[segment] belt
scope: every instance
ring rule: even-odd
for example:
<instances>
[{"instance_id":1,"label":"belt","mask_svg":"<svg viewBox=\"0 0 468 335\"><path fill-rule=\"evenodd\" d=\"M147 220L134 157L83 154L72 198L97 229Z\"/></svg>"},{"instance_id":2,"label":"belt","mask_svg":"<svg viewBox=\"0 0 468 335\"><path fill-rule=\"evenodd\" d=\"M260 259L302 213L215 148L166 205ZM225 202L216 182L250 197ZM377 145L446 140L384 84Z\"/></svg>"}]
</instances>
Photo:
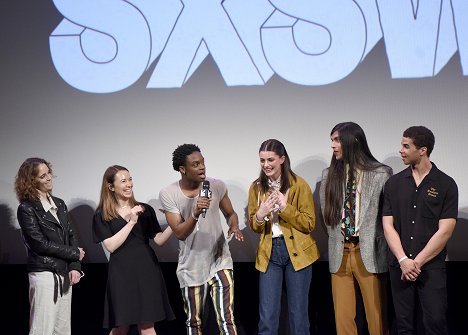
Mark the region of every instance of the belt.
<instances>
[{"instance_id":1,"label":"belt","mask_svg":"<svg viewBox=\"0 0 468 335\"><path fill-rule=\"evenodd\" d=\"M346 236L345 238L345 242L356 243L354 244L359 243L359 236Z\"/></svg>"},{"instance_id":2,"label":"belt","mask_svg":"<svg viewBox=\"0 0 468 335\"><path fill-rule=\"evenodd\" d=\"M284 239L284 235L280 235L280 236L273 237L273 239Z\"/></svg>"}]
</instances>

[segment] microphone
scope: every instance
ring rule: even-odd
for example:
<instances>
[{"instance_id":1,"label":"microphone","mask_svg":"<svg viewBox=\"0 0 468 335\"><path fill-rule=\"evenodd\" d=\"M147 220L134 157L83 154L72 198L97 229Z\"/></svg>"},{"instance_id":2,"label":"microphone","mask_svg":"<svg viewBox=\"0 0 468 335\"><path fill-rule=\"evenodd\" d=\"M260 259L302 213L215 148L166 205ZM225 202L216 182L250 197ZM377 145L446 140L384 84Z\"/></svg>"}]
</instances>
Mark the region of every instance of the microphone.
<instances>
[{"instance_id":1,"label":"microphone","mask_svg":"<svg viewBox=\"0 0 468 335\"><path fill-rule=\"evenodd\" d=\"M200 190L199 196L202 197L211 198L210 183L210 182L206 180L204 181L203 182L202 187ZM204 207L201 211L201 214L204 219L206 214L207 209L205 208Z\"/></svg>"}]
</instances>

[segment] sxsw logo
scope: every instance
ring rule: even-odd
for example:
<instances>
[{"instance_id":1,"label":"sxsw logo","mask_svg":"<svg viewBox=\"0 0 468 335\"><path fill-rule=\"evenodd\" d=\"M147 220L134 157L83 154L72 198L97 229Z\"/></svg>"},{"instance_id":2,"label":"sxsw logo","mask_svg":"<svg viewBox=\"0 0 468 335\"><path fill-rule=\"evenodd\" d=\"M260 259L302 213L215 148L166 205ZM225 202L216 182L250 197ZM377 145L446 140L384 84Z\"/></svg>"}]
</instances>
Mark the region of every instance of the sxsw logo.
<instances>
[{"instance_id":1,"label":"sxsw logo","mask_svg":"<svg viewBox=\"0 0 468 335\"><path fill-rule=\"evenodd\" d=\"M155 64L146 88L171 88L183 86L208 55L213 58L226 85L263 85L275 74L292 83L311 86L331 84L348 76L363 60L379 41L383 38L392 78L415 78L436 76L458 50L463 74L468 76L468 0L460 0L218 0L53 0L54 4L64 18L50 35L50 50L54 65L60 76L70 85L82 91L104 93L120 91L130 86Z\"/></svg>"}]
</instances>

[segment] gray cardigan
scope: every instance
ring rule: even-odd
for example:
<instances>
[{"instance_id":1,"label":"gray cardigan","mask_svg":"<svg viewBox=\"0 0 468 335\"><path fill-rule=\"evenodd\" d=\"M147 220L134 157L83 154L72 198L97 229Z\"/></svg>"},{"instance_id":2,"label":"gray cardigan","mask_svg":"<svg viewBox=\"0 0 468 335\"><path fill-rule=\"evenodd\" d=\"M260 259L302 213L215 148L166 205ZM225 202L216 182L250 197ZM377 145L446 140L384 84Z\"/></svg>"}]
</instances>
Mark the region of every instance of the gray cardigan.
<instances>
[{"instance_id":1,"label":"gray cardigan","mask_svg":"<svg viewBox=\"0 0 468 335\"><path fill-rule=\"evenodd\" d=\"M363 178L361 184L361 188L359 218L360 225L359 236L360 251L363 262L368 272L373 273L382 273L387 271L387 255L388 249L383 230L381 213L383 201L383 191L385 183L392 174L392 169L386 166L380 166L371 171L363 171ZM329 268L331 273L336 273L339 269L342 262L344 243L344 237L341 231L341 224L336 225L327 226L328 236ZM328 173L328 168L323 171L320 189L320 202L322 213L324 213L325 201L325 185Z\"/></svg>"}]
</instances>

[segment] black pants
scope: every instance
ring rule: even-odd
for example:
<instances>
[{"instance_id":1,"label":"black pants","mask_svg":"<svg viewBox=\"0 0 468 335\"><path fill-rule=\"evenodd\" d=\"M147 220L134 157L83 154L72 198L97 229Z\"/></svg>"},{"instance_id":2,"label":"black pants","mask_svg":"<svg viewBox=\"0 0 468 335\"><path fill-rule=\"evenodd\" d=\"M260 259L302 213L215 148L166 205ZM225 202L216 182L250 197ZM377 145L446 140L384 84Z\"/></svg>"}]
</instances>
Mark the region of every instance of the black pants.
<instances>
[{"instance_id":1,"label":"black pants","mask_svg":"<svg viewBox=\"0 0 468 335\"><path fill-rule=\"evenodd\" d=\"M447 335L448 331L446 318L447 306L446 268L423 269L417 280L414 282L401 280L401 268L390 267L389 269L394 307L398 333L399 335L416 334L415 328L416 312L420 305L422 314L422 321L426 335Z\"/></svg>"}]
</instances>

